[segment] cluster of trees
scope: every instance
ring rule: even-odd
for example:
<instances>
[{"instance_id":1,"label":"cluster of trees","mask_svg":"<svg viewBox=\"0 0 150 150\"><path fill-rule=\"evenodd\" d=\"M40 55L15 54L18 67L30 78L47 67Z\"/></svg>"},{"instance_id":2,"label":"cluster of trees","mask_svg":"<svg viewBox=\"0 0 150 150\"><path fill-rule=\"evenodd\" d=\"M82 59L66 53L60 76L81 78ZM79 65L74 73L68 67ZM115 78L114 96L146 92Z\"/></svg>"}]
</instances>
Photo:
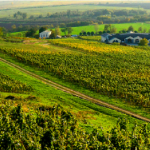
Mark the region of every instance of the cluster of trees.
<instances>
[{"instance_id":1,"label":"cluster of trees","mask_svg":"<svg viewBox=\"0 0 150 150\"><path fill-rule=\"evenodd\" d=\"M80 36L84 36L89 35L87 36L93 35L91 36L96 35L100 35L104 33L116 33L117 32L117 28L116 28L110 24L106 24L104 27L104 30L103 31L99 31L99 27L98 23L95 23L94 25L95 33L94 31L90 32L88 32L84 31L84 30L80 32Z\"/></svg>"},{"instance_id":2,"label":"cluster of trees","mask_svg":"<svg viewBox=\"0 0 150 150\"><path fill-rule=\"evenodd\" d=\"M91 24L91 21L97 22L100 24L106 23L104 24L119 23L133 22L142 21L146 21L150 20L150 17L145 10L126 10L128 9L121 10L103 9L95 9L97 10L92 10L84 11L72 10L74 11L69 10L62 12L57 12L53 14L49 13L48 12L46 16L42 14L41 14L37 16L32 15L27 19L31 19L37 22L44 21L49 21L49 18L53 24L57 24L62 22L64 23L66 27L81 26L83 26ZM22 19L26 19L27 17L27 13L23 13L19 11L18 12L14 14L14 18L18 19L20 15Z\"/></svg>"},{"instance_id":3,"label":"cluster of trees","mask_svg":"<svg viewBox=\"0 0 150 150\"><path fill-rule=\"evenodd\" d=\"M27 17L27 13L23 13L19 11L13 15L14 17L14 18L18 19L18 17L22 17L22 19L26 19Z\"/></svg>"},{"instance_id":4,"label":"cluster of trees","mask_svg":"<svg viewBox=\"0 0 150 150\"><path fill-rule=\"evenodd\" d=\"M88 32L84 31L84 30L79 33L81 37L82 36L86 36L89 35L87 36L94 35L100 35L104 33L117 33L117 28L116 28L111 24L107 24L104 26L104 30L103 31L99 31L99 26L96 22L94 26L95 30L95 33L94 31L90 32ZM150 28L149 30L146 28L139 27L137 31L136 31L132 25L127 28L129 29L123 29L120 31L118 32L121 33L126 33L130 31L132 31L136 33L150 33Z\"/></svg>"},{"instance_id":5,"label":"cluster of trees","mask_svg":"<svg viewBox=\"0 0 150 150\"><path fill-rule=\"evenodd\" d=\"M126 10L128 9L120 10L116 10L112 9L114 10L104 9L96 9L96 10L80 11L76 10L70 11L72 10L68 10L65 12L57 12L53 14L48 13L47 16L48 17L52 18L69 17L91 17L106 16L116 17L117 16L129 16L144 15L148 13L144 10Z\"/></svg>"},{"instance_id":6,"label":"cluster of trees","mask_svg":"<svg viewBox=\"0 0 150 150\"><path fill-rule=\"evenodd\" d=\"M0 27L0 37L5 37L7 34L7 29L3 27Z\"/></svg>"}]
</instances>

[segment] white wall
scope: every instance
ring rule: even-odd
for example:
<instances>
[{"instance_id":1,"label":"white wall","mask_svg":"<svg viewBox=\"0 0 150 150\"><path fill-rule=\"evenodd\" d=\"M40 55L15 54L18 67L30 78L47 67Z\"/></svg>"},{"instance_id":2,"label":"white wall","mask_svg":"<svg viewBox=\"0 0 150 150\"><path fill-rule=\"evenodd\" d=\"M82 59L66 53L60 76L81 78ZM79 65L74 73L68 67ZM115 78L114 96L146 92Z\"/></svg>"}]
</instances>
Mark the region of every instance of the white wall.
<instances>
[{"instance_id":1,"label":"white wall","mask_svg":"<svg viewBox=\"0 0 150 150\"><path fill-rule=\"evenodd\" d=\"M42 38L49 38L49 37L51 34L51 32L44 32L40 33L39 37Z\"/></svg>"}]
</instances>

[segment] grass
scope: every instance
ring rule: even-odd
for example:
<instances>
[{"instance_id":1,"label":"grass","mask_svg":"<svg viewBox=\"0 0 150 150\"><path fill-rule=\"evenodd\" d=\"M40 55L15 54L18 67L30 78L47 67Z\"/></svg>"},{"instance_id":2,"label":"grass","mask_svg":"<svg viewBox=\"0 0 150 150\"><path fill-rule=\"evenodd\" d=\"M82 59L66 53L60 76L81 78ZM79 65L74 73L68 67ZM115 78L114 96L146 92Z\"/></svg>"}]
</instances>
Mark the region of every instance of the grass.
<instances>
[{"instance_id":1,"label":"grass","mask_svg":"<svg viewBox=\"0 0 150 150\"><path fill-rule=\"evenodd\" d=\"M112 28L113 27L117 28L117 33L120 33L118 32L124 29L128 29L130 27L128 26L133 26L134 30L137 31L138 31L138 28L141 27L144 29L145 28L147 29L147 33L150 28L150 24L149 22L147 23L140 22L142 23L126 23L116 24L112 24ZM91 31L95 32L95 30L94 25L89 25L87 26L82 26L76 27L72 27L73 30L71 34L74 35L79 35L81 31L82 33L82 31L89 32L93 32ZM17 32L11 33L9 34L14 36L18 34L18 33L22 33L20 34L24 35L25 31L21 31L23 32ZM104 28L105 24L101 25L99 25L99 29L97 30L102 31L104 30ZM62 31L61 34L62 36L65 35ZM40 33L38 32L38 30L36 34ZM60 30L61 32L61 27Z\"/></svg>"},{"instance_id":2,"label":"grass","mask_svg":"<svg viewBox=\"0 0 150 150\"><path fill-rule=\"evenodd\" d=\"M123 23L121 24L112 24L113 27L117 28L117 32L119 32L119 31L124 29L128 29L129 26L133 26L134 28L134 30L138 31L138 28L141 27L144 29L145 28L150 29L150 25L147 23ZM73 30L72 34L77 34L78 36L81 31L89 32L93 32L91 31L95 32L95 30L94 25L88 25L90 26L86 26L74 27L72 28ZM102 24L104 25L99 25L99 31L103 31L104 30L104 26L106 25ZM62 32L61 35L64 35Z\"/></svg>"}]
</instances>

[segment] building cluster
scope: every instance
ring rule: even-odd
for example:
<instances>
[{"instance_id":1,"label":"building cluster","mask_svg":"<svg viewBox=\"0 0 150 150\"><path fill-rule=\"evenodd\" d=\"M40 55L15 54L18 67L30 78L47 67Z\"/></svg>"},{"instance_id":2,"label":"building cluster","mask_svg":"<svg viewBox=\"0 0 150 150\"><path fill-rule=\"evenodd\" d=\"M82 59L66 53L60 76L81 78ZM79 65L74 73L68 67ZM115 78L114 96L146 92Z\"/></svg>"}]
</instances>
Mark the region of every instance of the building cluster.
<instances>
[{"instance_id":1,"label":"building cluster","mask_svg":"<svg viewBox=\"0 0 150 150\"><path fill-rule=\"evenodd\" d=\"M130 32L122 34L110 34L106 33L101 35L101 41L105 43L115 43L113 42L120 43L133 44L137 44L141 42L139 41L145 38L149 41L150 44L150 34L144 33L135 33L130 31Z\"/></svg>"}]
</instances>

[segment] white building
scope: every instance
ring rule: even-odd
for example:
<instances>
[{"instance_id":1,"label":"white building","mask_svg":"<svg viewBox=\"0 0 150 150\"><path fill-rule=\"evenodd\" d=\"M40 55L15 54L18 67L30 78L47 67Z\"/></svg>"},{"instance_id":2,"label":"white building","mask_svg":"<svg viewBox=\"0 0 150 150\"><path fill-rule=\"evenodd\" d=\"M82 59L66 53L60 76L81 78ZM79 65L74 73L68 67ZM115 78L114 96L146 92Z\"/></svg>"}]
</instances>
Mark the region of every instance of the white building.
<instances>
[{"instance_id":1,"label":"white building","mask_svg":"<svg viewBox=\"0 0 150 150\"><path fill-rule=\"evenodd\" d=\"M45 38L49 38L50 34L51 36L51 31L46 30L46 31L41 32L39 35L39 36L41 39Z\"/></svg>"}]
</instances>

